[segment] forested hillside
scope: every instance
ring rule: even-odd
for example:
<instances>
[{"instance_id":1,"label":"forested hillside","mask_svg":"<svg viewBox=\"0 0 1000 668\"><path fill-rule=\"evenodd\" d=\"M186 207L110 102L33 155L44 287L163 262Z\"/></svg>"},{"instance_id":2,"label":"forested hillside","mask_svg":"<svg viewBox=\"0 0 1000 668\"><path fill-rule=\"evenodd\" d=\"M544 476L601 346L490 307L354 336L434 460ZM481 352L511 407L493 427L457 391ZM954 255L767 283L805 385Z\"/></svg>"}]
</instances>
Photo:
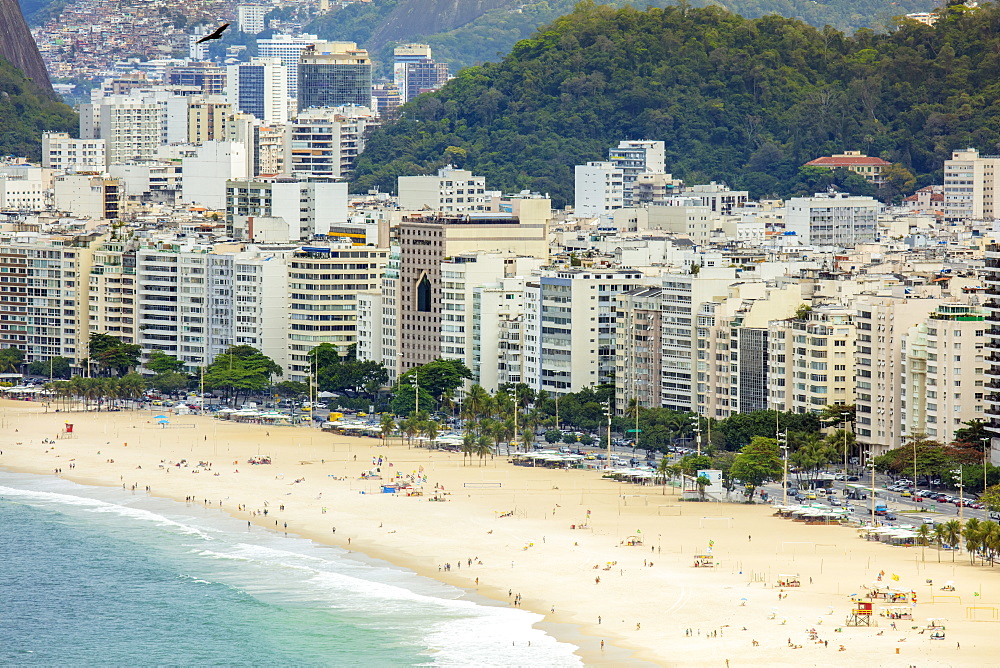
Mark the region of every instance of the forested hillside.
<instances>
[{"instance_id":1,"label":"forested hillside","mask_svg":"<svg viewBox=\"0 0 1000 668\"><path fill-rule=\"evenodd\" d=\"M406 118L375 133L358 163L354 188L394 190L396 175L431 172L449 159L486 176L490 187L514 190L525 188L551 193L559 206L572 201L573 165L604 158L609 147L626 138L663 139L667 144L667 170L694 183L717 179L761 194L787 194L796 184L800 166L816 156L856 148L904 165L918 176L918 185L929 182L953 149L970 145L992 153L1000 148L1000 83L996 76L1000 62L1000 9L988 4L973 12L954 10L934 28L909 22L887 35L864 30L851 37L830 28L819 30L796 20L772 17L751 20L714 8L619 9L585 4L518 44L503 61L466 69L440 92L422 96L406 108Z\"/></svg>"},{"instance_id":2,"label":"forested hillside","mask_svg":"<svg viewBox=\"0 0 1000 668\"><path fill-rule=\"evenodd\" d=\"M50 94L42 92L16 68L0 56L0 155L25 156L38 161L41 156L41 135L43 131L56 131L75 132L78 124L78 117L74 111Z\"/></svg>"},{"instance_id":3,"label":"forested hillside","mask_svg":"<svg viewBox=\"0 0 1000 668\"><path fill-rule=\"evenodd\" d=\"M578 0L480 0L463 3L461 13L450 8L456 0L375 0L370 3L356 3L318 18L308 29L327 39L349 39L364 45L378 57L383 68L391 58L391 49L397 42L416 41L432 44L437 59L451 64L453 73L468 65L497 60L509 51L517 41L529 37L537 28L571 12ZM828 0L823 2L783 0L691 0L690 6L717 5L749 18L773 14L800 19L819 28L828 25L850 33L862 27L884 30L891 25L893 17L913 12L928 11L936 6L934 0ZM635 0L630 4L640 8L675 5L677 0ZM602 3L618 8L630 3L626 0L606 0ZM420 21L405 19L414 15L427 17ZM23 2L42 2L46 0L23 0Z\"/></svg>"}]
</instances>

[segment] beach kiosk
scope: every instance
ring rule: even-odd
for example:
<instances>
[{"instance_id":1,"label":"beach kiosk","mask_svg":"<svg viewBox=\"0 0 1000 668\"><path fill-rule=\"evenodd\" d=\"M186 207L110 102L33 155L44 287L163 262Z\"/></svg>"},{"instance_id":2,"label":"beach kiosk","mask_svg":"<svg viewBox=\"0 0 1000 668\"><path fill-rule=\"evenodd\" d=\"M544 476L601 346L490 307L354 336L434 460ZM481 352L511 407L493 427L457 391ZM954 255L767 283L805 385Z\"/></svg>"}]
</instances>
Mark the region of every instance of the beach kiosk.
<instances>
[{"instance_id":1,"label":"beach kiosk","mask_svg":"<svg viewBox=\"0 0 1000 668\"><path fill-rule=\"evenodd\" d=\"M707 568L714 567L715 563L713 555L709 554L696 554L694 557L694 567L698 567Z\"/></svg>"},{"instance_id":2,"label":"beach kiosk","mask_svg":"<svg viewBox=\"0 0 1000 668\"><path fill-rule=\"evenodd\" d=\"M625 541L625 545L630 546L642 546L643 544L642 540L638 535L633 535L628 537Z\"/></svg>"},{"instance_id":3,"label":"beach kiosk","mask_svg":"<svg viewBox=\"0 0 1000 668\"><path fill-rule=\"evenodd\" d=\"M792 574L779 574L777 577L777 586L782 587L801 587L801 582L798 574L790 575Z\"/></svg>"}]
</instances>

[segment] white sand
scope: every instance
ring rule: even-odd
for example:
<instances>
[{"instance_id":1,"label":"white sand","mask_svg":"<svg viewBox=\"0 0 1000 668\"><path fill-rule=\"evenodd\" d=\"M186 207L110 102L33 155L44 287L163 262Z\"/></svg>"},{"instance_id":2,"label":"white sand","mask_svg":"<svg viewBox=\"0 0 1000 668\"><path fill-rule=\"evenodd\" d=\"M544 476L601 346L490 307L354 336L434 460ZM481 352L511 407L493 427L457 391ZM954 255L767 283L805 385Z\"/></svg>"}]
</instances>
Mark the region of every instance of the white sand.
<instances>
[{"instance_id":1,"label":"white sand","mask_svg":"<svg viewBox=\"0 0 1000 668\"><path fill-rule=\"evenodd\" d=\"M809 526L773 517L769 506L713 503L679 503L673 492L601 480L599 472L516 468L503 459L463 462L462 455L409 449L395 438L387 448L378 440L336 436L311 429L232 424L207 417L174 416L171 428L158 427L152 413L44 413L38 404L1 401L0 467L49 474L61 467L63 477L85 484L132 486L181 501L189 496L271 529L288 523L288 532L361 551L506 603L519 592L524 606L559 624L544 627L558 635L574 624L590 639L579 651L586 663L704 666L781 665L979 666L1000 665L1000 622L966 621L968 606L1000 608L1000 579L991 567L970 566L966 555L941 554L934 548L895 548L859 539L854 529L836 526ZM878 628L844 627L851 597L884 570L886 583L917 591L918 601L913 621L878 619ZM423 498L379 493L379 481L358 479L378 454L388 458L383 477L423 470L428 477ZM803 585L780 600L775 576L782 573L800 574ZM946 640L933 642L923 628L928 617L947 617ZM716 568L692 568L693 555L704 551L713 540ZM44 446L42 438L55 438L67 420L74 423L75 437ZM958 599L932 599L946 580L954 580ZM272 456L272 466L249 466L246 460L259 454ZM447 502L429 502L436 483L445 486ZM809 641L807 631L813 627L828 645ZM630 536L640 536L645 545L630 547L622 544ZM159 467L186 458L192 467ZM212 461L212 471L193 468L200 461ZM979 617L992 620L993 609L979 611ZM451 572L438 569L451 562Z\"/></svg>"}]
</instances>

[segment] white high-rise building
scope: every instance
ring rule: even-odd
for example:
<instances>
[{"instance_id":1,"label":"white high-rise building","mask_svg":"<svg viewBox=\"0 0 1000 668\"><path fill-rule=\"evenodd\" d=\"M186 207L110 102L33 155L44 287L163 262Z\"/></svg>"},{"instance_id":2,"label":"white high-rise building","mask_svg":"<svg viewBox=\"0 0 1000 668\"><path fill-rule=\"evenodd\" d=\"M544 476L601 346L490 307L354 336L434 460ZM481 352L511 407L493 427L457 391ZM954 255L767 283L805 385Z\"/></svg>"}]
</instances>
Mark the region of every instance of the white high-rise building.
<instances>
[{"instance_id":1,"label":"white high-rise building","mask_svg":"<svg viewBox=\"0 0 1000 668\"><path fill-rule=\"evenodd\" d=\"M295 100L298 95L298 66L302 52L319 41L317 35L303 34L298 36L282 35L275 35L268 39L257 39L258 53L259 58L280 58L286 69L287 81L287 96Z\"/></svg>"},{"instance_id":2,"label":"white high-rise building","mask_svg":"<svg viewBox=\"0 0 1000 668\"><path fill-rule=\"evenodd\" d=\"M136 254L138 342L145 352L159 350L183 360L191 369L209 364L233 343L233 254L214 254L212 247L193 244L181 245L171 241L154 242L139 248Z\"/></svg>"},{"instance_id":3,"label":"white high-rise building","mask_svg":"<svg viewBox=\"0 0 1000 668\"><path fill-rule=\"evenodd\" d=\"M208 141L197 147L195 156L183 158L183 173L182 198L185 203L193 203L216 209L223 209L226 205L226 197L227 181L237 179L244 179L248 177L248 157L245 145L238 142Z\"/></svg>"},{"instance_id":4,"label":"white high-rise building","mask_svg":"<svg viewBox=\"0 0 1000 668\"><path fill-rule=\"evenodd\" d=\"M42 167L49 168L70 172L83 171L103 171L107 168L105 139L80 139L72 138L66 133L47 132L42 134Z\"/></svg>"},{"instance_id":5,"label":"white high-rise building","mask_svg":"<svg viewBox=\"0 0 1000 668\"><path fill-rule=\"evenodd\" d=\"M1000 214L1000 203L995 199L997 190L1000 186L1000 156L980 155L977 149L968 148L963 150L953 151L951 159L944 162L943 174L944 188L944 213L946 221L955 222L966 220L992 220Z\"/></svg>"},{"instance_id":6,"label":"white high-rise building","mask_svg":"<svg viewBox=\"0 0 1000 668\"><path fill-rule=\"evenodd\" d=\"M457 169L450 165L440 168L436 176L398 176L398 201L400 209L415 211L426 210L445 212L467 212L488 210L485 192L485 177L475 176L468 170Z\"/></svg>"},{"instance_id":7,"label":"white high-rise building","mask_svg":"<svg viewBox=\"0 0 1000 668\"><path fill-rule=\"evenodd\" d=\"M310 238L317 234L326 235L334 224L347 222L348 187L346 182L311 182L292 179L260 179L253 180L233 180L226 184L226 210L227 232L236 238L261 242L278 243Z\"/></svg>"},{"instance_id":8,"label":"white high-rise building","mask_svg":"<svg viewBox=\"0 0 1000 668\"><path fill-rule=\"evenodd\" d=\"M255 58L249 62L232 65L227 68L227 98L235 110L248 114L265 123L284 123L288 121L287 82L287 69L279 57Z\"/></svg>"},{"instance_id":9,"label":"white high-rise building","mask_svg":"<svg viewBox=\"0 0 1000 668\"><path fill-rule=\"evenodd\" d=\"M287 172L294 176L305 178L329 178L336 179L347 178L353 170L357 158L364 149L365 137L369 128L376 123L376 114L366 107L338 107L334 108L311 108L302 111L290 125L290 140L286 146L285 163Z\"/></svg>"},{"instance_id":10,"label":"white high-rise building","mask_svg":"<svg viewBox=\"0 0 1000 668\"><path fill-rule=\"evenodd\" d=\"M255 35L264 31L266 28L264 20L266 15L272 8L265 5L251 4L239 4L237 7L237 28L241 32Z\"/></svg>"},{"instance_id":11,"label":"white high-rise building","mask_svg":"<svg viewBox=\"0 0 1000 668\"><path fill-rule=\"evenodd\" d=\"M619 143L618 147L609 150L609 161L622 170L623 178L624 206L630 206L634 205L633 188L639 176L645 174L665 174L665 142L652 140L624 140Z\"/></svg>"},{"instance_id":12,"label":"white high-rise building","mask_svg":"<svg viewBox=\"0 0 1000 668\"><path fill-rule=\"evenodd\" d=\"M812 197L799 197L787 199L785 214L785 229L794 233L804 244L842 247L875 241L877 233L877 219L882 205L873 198L832 192L834 193L818 193Z\"/></svg>"},{"instance_id":13,"label":"white high-rise building","mask_svg":"<svg viewBox=\"0 0 1000 668\"><path fill-rule=\"evenodd\" d=\"M590 386L611 382L614 377L616 353L615 341L616 319L613 303L615 295L652 282L638 271L623 269L573 269L547 272L537 279L528 280L525 286L521 380L537 391L545 390L551 394L562 395Z\"/></svg>"},{"instance_id":14,"label":"white high-rise building","mask_svg":"<svg viewBox=\"0 0 1000 668\"><path fill-rule=\"evenodd\" d=\"M591 216L595 217L608 214L612 211L624 207L623 171L612 162L590 162L585 165L575 165L575 191L574 214L578 216Z\"/></svg>"}]
</instances>

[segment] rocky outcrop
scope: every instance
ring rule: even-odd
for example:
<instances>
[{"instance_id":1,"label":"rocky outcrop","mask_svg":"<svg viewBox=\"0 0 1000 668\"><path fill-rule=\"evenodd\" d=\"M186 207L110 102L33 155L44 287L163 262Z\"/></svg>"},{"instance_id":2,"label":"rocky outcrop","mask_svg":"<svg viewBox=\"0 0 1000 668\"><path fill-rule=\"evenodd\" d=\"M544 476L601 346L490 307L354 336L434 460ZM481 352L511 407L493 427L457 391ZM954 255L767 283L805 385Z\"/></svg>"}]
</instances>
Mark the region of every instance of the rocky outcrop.
<instances>
[{"instance_id":1,"label":"rocky outcrop","mask_svg":"<svg viewBox=\"0 0 1000 668\"><path fill-rule=\"evenodd\" d=\"M516 5L515 0L403 0L391 13L385 21L374 33L366 45L370 51L377 51L387 42L406 42L418 36L435 34L460 27L478 18L487 12L502 7Z\"/></svg>"},{"instance_id":2,"label":"rocky outcrop","mask_svg":"<svg viewBox=\"0 0 1000 668\"><path fill-rule=\"evenodd\" d=\"M54 94L48 74L34 39L22 14L17 0L0 0L0 56L24 72L25 76L31 79L40 93Z\"/></svg>"}]
</instances>

